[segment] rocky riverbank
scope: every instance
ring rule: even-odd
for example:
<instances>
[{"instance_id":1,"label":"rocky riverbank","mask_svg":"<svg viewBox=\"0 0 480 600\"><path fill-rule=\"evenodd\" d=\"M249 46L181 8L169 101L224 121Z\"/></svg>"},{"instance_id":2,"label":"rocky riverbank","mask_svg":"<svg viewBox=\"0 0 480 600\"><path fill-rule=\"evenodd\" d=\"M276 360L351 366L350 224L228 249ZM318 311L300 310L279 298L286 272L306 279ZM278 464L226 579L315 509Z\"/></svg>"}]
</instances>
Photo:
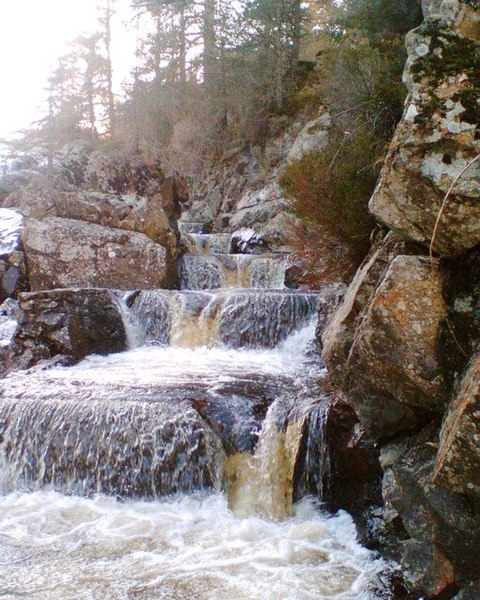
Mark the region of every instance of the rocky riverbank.
<instances>
[{"instance_id":1,"label":"rocky riverbank","mask_svg":"<svg viewBox=\"0 0 480 600\"><path fill-rule=\"evenodd\" d=\"M391 230L380 235L349 288L344 300L323 335L323 355L333 381L341 389L359 417L362 428L376 440L383 472L382 489L384 508L371 522L371 535L382 548L401 562L409 589L417 596L451 598L463 587L457 598L478 599L480 567L480 362L479 347L480 315L480 167L478 62L480 55L480 15L477 3L424 0L425 23L407 36L409 58L404 78L410 91L404 117L398 128L379 183L369 206L374 215Z\"/></svg>"}]
</instances>

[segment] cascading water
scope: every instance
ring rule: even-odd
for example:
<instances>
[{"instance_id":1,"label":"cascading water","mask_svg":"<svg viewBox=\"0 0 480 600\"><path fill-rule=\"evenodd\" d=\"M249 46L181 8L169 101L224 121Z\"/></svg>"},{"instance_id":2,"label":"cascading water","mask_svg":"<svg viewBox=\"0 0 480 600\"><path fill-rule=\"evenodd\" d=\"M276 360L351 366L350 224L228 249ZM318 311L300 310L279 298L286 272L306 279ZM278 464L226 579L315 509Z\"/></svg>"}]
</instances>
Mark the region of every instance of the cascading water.
<instances>
[{"instance_id":1,"label":"cascading water","mask_svg":"<svg viewBox=\"0 0 480 600\"><path fill-rule=\"evenodd\" d=\"M292 485L300 435L295 426L285 427L287 413L303 398L316 393L323 374L309 358L315 329L316 294L243 289L228 291L147 291L118 296L131 348L128 352L106 356L91 356L75 366L15 373L4 379L0 440L3 498L1 502L0 535L5 573L1 597L40 600L98 599L251 600L255 598L295 600L368 598L368 585L385 566L357 543L353 522L346 513L329 518L310 500L292 504ZM213 242L196 239L197 245L218 249Z\"/></svg>"},{"instance_id":2,"label":"cascading water","mask_svg":"<svg viewBox=\"0 0 480 600\"><path fill-rule=\"evenodd\" d=\"M181 289L204 290L225 288L236 289L240 288L261 289L284 289L287 264L286 256L279 254L230 254L231 244L230 240L231 236L224 234L200 234L184 234L183 238L188 251L182 258L179 265Z\"/></svg>"}]
</instances>

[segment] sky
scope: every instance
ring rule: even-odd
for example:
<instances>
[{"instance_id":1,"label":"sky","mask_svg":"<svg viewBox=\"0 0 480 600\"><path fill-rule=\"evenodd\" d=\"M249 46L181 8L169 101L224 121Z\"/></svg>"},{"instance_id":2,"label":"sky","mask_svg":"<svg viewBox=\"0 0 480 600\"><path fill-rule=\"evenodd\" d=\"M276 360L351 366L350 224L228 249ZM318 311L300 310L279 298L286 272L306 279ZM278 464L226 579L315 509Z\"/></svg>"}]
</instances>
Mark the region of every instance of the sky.
<instances>
[{"instance_id":1,"label":"sky","mask_svg":"<svg viewBox=\"0 0 480 600\"><path fill-rule=\"evenodd\" d=\"M27 127L41 116L40 107L45 98L44 90L48 76L56 64L56 59L69 51L67 42L77 37L84 32L96 30L97 10L98 0L0 0L0 138L10 137L15 131ZM118 88L121 79L127 76L135 42L122 24L126 17L131 0L117 0L119 15L113 35L113 60L117 67L116 79Z\"/></svg>"}]
</instances>

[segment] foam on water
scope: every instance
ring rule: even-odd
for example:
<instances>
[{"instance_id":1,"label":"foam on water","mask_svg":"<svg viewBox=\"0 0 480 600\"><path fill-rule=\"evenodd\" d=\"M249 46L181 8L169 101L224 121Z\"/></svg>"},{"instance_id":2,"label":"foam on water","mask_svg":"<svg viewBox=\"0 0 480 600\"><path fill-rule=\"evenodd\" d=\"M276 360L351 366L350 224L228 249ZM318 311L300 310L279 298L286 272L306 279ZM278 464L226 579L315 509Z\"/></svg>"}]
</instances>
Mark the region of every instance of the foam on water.
<instances>
[{"instance_id":1,"label":"foam on water","mask_svg":"<svg viewBox=\"0 0 480 600\"><path fill-rule=\"evenodd\" d=\"M385 565L357 543L354 524L345 512L331 518L321 513L310 501L304 501L296 506L292 518L282 522L274 522L255 517L239 518L229 510L224 496L219 494L202 497L185 497L150 503L139 501L118 502L111 498L100 496L90 499L64 496L53 492L38 492L31 494L14 493L1 499L0 535L3 547L2 567L9 575L3 579L3 597L36 600L78 600L89 599L128 600L283 600L359 600L366 597L366 586Z\"/></svg>"},{"instance_id":2,"label":"foam on water","mask_svg":"<svg viewBox=\"0 0 480 600\"><path fill-rule=\"evenodd\" d=\"M44 375L49 379L62 379L122 385L154 385L171 386L186 382L194 382L208 384L243 376L247 373L261 373L269 376L296 375L300 368L302 358L312 340L315 329L315 320L307 326L292 334L274 349L232 349L221 347L204 347L190 348L170 346L142 346L126 352L104 356L92 355L73 367L58 367L50 370Z\"/></svg>"}]
</instances>

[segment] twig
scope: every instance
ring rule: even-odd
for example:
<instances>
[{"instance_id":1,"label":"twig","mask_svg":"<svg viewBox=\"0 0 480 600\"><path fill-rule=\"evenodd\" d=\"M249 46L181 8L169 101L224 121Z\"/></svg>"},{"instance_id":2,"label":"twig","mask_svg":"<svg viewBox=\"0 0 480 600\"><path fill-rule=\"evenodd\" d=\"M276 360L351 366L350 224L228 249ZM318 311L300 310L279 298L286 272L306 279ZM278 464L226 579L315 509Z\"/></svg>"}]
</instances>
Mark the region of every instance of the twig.
<instances>
[{"instance_id":1,"label":"twig","mask_svg":"<svg viewBox=\"0 0 480 600\"><path fill-rule=\"evenodd\" d=\"M433 268L433 248L436 236L443 213L447 204L449 198L455 186L459 180L465 173L476 161L480 159L480 153L470 161L458 175L453 181L444 198L440 209L438 213L429 247L430 260Z\"/></svg>"},{"instance_id":2,"label":"twig","mask_svg":"<svg viewBox=\"0 0 480 600\"><path fill-rule=\"evenodd\" d=\"M445 321L449 331L454 341L464 356L465 356L468 360L469 356L463 347L460 343L456 336L453 328L448 318L446 318Z\"/></svg>"}]
</instances>

